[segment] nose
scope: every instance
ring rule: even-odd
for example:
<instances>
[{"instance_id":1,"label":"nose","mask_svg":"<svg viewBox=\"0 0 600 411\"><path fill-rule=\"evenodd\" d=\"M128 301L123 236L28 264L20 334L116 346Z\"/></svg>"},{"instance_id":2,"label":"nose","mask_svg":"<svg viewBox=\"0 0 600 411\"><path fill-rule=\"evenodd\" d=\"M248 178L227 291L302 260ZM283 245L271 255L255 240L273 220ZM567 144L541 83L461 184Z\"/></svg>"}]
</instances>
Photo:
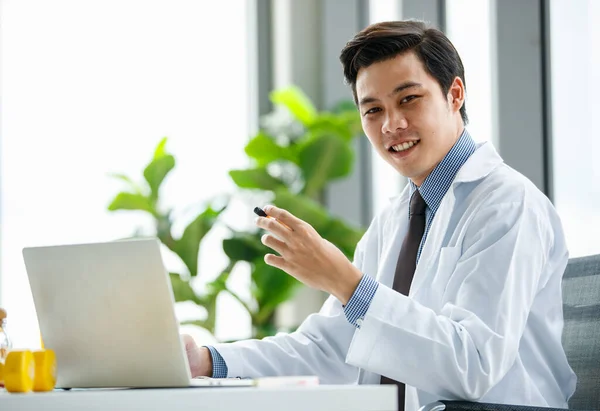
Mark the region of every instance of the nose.
<instances>
[{"instance_id":1,"label":"nose","mask_svg":"<svg viewBox=\"0 0 600 411\"><path fill-rule=\"evenodd\" d=\"M389 133L394 133L399 130L403 130L407 128L408 123L406 118L400 110L388 110L384 121L382 125L382 133L386 134Z\"/></svg>"}]
</instances>

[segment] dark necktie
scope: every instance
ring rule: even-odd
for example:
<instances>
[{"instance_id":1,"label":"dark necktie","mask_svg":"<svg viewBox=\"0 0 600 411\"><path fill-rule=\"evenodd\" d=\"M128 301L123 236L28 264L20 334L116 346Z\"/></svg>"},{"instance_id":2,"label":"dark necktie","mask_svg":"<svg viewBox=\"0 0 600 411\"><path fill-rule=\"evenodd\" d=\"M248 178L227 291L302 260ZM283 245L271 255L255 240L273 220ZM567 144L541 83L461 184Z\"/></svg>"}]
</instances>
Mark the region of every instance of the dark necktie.
<instances>
[{"instance_id":1,"label":"dark necktie","mask_svg":"<svg viewBox=\"0 0 600 411\"><path fill-rule=\"evenodd\" d=\"M425 214L426 204L417 189L412 196L410 203L409 220L409 229L403 241L397 262L393 284L393 289L401 294L408 295L410 287L416 267L418 250L425 230ZM381 380L381 384L396 384L398 387L398 410L403 411L405 400L405 387L404 383L396 381L382 375Z\"/></svg>"}]
</instances>

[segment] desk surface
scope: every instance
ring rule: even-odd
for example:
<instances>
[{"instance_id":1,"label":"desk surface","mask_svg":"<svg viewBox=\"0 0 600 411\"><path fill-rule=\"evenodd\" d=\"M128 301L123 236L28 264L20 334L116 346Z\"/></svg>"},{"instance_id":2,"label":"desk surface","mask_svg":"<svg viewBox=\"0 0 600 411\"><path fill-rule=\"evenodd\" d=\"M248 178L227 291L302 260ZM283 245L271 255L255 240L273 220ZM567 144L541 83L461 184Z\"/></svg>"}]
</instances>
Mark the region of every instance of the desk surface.
<instances>
[{"instance_id":1,"label":"desk surface","mask_svg":"<svg viewBox=\"0 0 600 411\"><path fill-rule=\"evenodd\" d=\"M16 410L108 410L112 411L148 409L157 410L192 410L196 411L229 410L258 411L322 411L354 411L396 411L396 385L322 385L313 387L261 388L249 387L213 387L170 389L122 389L78 390L66 391L58 390L46 393L17 394L0 391L0 411Z\"/></svg>"}]
</instances>

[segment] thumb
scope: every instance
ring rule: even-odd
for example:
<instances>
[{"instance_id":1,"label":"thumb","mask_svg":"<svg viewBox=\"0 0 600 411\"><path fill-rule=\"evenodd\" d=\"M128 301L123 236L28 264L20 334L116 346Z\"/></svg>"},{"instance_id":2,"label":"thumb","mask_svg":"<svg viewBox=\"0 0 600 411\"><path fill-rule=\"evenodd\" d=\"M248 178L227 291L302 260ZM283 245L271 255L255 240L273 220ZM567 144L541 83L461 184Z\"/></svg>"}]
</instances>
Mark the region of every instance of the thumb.
<instances>
[{"instance_id":1,"label":"thumb","mask_svg":"<svg viewBox=\"0 0 600 411\"><path fill-rule=\"evenodd\" d=\"M186 334L182 334L182 338L185 345L186 352L187 351L188 351L195 348L197 346L196 345L195 341L191 335Z\"/></svg>"}]
</instances>

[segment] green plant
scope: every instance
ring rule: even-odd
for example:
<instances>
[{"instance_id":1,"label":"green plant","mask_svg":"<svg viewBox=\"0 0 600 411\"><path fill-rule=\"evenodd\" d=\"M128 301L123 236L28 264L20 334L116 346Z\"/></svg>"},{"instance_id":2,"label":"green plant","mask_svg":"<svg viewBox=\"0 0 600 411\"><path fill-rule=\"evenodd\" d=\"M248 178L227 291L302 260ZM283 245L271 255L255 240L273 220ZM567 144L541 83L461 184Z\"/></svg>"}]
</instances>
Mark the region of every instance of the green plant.
<instances>
[{"instance_id":1,"label":"green plant","mask_svg":"<svg viewBox=\"0 0 600 411\"><path fill-rule=\"evenodd\" d=\"M319 113L310 101L296 86L274 91L271 95L272 102L291 116L277 119L282 114L272 114L259 133L251 139L245 148L246 153L251 159L252 167L241 170L231 170L230 174L237 187L246 190L258 190L265 193L269 201L309 223L325 238L341 249L348 258L352 258L356 244L364 231L331 215L323 205L321 200L324 189L331 181L345 177L351 172L354 161L353 140L360 132L360 119L353 104L346 102L340 104L331 111ZM275 333L274 314L278 305L292 297L300 283L280 270L266 265L263 258L266 253L273 251L262 245L260 239L262 232L255 230L250 232L236 232L222 243L224 250L231 262L244 261L250 263L251 271L253 305L248 304L228 289L225 289L240 301L250 313L255 334L258 338Z\"/></svg>"},{"instance_id":2,"label":"green plant","mask_svg":"<svg viewBox=\"0 0 600 411\"><path fill-rule=\"evenodd\" d=\"M194 322L214 333L216 313L216 302L218 294L223 290L219 288L231 271L230 267L225 268L215 281L211 282L203 293L198 293L191 287L191 280L198 275L198 256L201 241L214 225L225 208L209 205L196 216L187 226L179 238L175 238L173 234L173 223L172 210L163 208L160 202L160 188L166 176L175 166L175 157L166 151L167 138L163 138L156 148L152 159L143 171L144 183L140 185L124 174L112 174L113 177L125 182L129 190L118 193L108 206L108 211L127 210L143 211L150 214L153 218L156 237L169 249L177 255L188 271L183 273L169 273L176 302L187 301L192 301L206 309L207 313L207 319Z\"/></svg>"},{"instance_id":3,"label":"green plant","mask_svg":"<svg viewBox=\"0 0 600 411\"><path fill-rule=\"evenodd\" d=\"M272 92L271 99L278 110L263 119L263 127L244 147L252 167L244 169L230 170L229 175L240 190L230 195L250 193L287 210L309 223L325 238L337 246L350 258L363 231L330 214L322 203L322 195L329 182L345 177L351 172L354 161L353 140L360 132L360 120L353 103L343 102L330 111L319 112L308 98L295 86ZM171 273L171 280L176 301L192 301L206 308L209 317L196 323L214 333L217 295L226 291L239 301L251 315L254 338L260 338L277 332L274 321L275 309L282 303L291 298L300 286L299 282L282 271L267 265L263 259L265 254L272 251L260 242L261 232L255 228L244 231L229 228L231 235L223 239L222 248L229 260L226 266L202 293L195 292L190 282L198 273L198 254L202 240L215 224L219 224L225 207L209 205L188 225L181 237L175 239L172 233L172 212L161 208L159 190L162 182L175 165L175 158L165 150L166 137L159 144L150 163L144 170L145 185L137 185L128 176L114 175L128 184L129 191L119 192L109 206L109 210L136 210L148 213L153 217L157 237L181 259L187 269L186 273ZM228 287L227 281L232 270L241 262L249 265L251 273L251 301L245 300ZM257 204L248 204L249 211Z\"/></svg>"}]
</instances>

